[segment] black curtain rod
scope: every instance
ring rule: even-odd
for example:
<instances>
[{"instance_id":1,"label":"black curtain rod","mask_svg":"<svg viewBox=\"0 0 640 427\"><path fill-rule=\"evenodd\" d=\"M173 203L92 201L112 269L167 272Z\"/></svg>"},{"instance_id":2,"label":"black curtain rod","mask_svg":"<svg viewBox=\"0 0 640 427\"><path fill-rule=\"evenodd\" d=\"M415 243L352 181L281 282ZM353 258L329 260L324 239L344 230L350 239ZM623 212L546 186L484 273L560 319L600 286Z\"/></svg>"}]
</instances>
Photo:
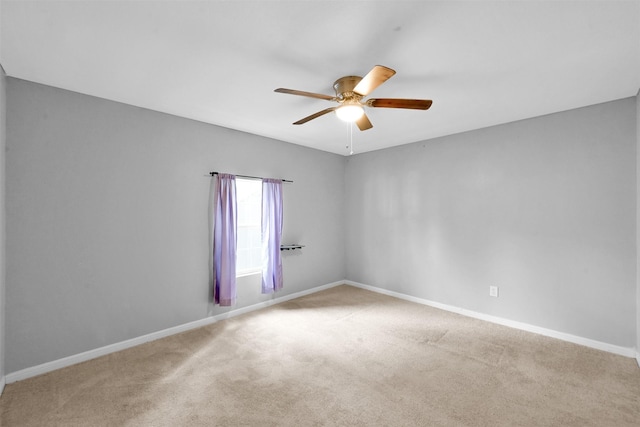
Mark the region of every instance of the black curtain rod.
<instances>
[{"instance_id":1,"label":"black curtain rod","mask_svg":"<svg viewBox=\"0 0 640 427\"><path fill-rule=\"evenodd\" d=\"M265 178L253 176L241 175L235 175L235 176L243 178L254 179L258 179L260 180L265 179ZM292 183L293 183L293 181L284 179L282 179L283 182ZM219 173L220 172L210 172L210 175L213 176Z\"/></svg>"}]
</instances>

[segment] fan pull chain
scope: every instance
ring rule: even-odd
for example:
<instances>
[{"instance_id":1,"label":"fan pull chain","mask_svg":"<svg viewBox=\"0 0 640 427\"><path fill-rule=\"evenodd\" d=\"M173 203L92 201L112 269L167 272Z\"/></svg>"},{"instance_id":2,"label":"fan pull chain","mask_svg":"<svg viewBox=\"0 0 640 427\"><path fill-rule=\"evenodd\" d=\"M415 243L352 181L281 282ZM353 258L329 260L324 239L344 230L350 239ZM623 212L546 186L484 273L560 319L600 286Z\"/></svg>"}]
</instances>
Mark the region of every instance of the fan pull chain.
<instances>
[{"instance_id":1,"label":"fan pull chain","mask_svg":"<svg viewBox=\"0 0 640 427\"><path fill-rule=\"evenodd\" d=\"M354 154L353 147L353 122L347 122L348 126L349 140L348 144L344 147L348 150L349 150L349 154L352 155Z\"/></svg>"},{"instance_id":2,"label":"fan pull chain","mask_svg":"<svg viewBox=\"0 0 640 427\"><path fill-rule=\"evenodd\" d=\"M348 150L350 149L350 145L349 140L345 146L345 149ZM350 130L349 131L350 125L350 123L347 123L347 131L348 129L347 133L349 134Z\"/></svg>"}]
</instances>

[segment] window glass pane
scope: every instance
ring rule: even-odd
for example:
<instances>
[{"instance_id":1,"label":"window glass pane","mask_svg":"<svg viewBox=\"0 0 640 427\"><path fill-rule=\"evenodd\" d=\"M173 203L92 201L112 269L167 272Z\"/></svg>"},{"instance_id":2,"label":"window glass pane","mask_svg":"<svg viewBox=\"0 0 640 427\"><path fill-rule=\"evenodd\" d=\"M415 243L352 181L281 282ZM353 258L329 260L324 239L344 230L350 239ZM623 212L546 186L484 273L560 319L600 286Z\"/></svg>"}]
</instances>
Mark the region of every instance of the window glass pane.
<instances>
[{"instance_id":1,"label":"window glass pane","mask_svg":"<svg viewBox=\"0 0 640 427\"><path fill-rule=\"evenodd\" d=\"M237 271L245 270L249 267L250 254L248 249L240 248L237 251L237 263L236 267Z\"/></svg>"},{"instance_id":2,"label":"window glass pane","mask_svg":"<svg viewBox=\"0 0 640 427\"><path fill-rule=\"evenodd\" d=\"M243 179L237 178L236 182L238 218L237 255L237 273L240 274L261 269L261 214L262 182L258 180Z\"/></svg>"},{"instance_id":3,"label":"window glass pane","mask_svg":"<svg viewBox=\"0 0 640 427\"><path fill-rule=\"evenodd\" d=\"M247 232L248 234L247 238L249 242L248 245L252 247L261 247L261 227L257 226L253 227L247 228Z\"/></svg>"},{"instance_id":4,"label":"window glass pane","mask_svg":"<svg viewBox=\"0 0 640 427\"><path fill-rule=\"evenodd\" d=\"M251 238L249 234L249 230L245 227L238 227L237 242L238 248L245 248L249 246L250 244Z\"/></svg>"}]
</instances>

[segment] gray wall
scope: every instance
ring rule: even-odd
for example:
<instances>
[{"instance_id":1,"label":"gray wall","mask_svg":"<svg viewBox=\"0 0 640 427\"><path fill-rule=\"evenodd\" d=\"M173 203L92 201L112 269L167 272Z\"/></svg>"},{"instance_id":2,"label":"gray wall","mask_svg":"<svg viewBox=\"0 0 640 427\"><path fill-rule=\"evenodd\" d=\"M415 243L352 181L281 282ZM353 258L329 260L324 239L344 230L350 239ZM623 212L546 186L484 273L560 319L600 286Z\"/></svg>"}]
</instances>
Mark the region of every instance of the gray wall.
<instances>
[{"instance_id":1,"label":"gray wall","mask_svg":"<svg viewBox=\"0 0 640 427\"><path fill-rule=\"evenodd\" d=\"M5 221L6 212L5 209L5 159L6 137L6 76L4 70L0 64L0 379L4 377L5 371L5 297L6 263L5 246L6 242Z\"/></svg>"},{"instance_id":2,"label":"gray wall","mask_svg":"<svg viewBox=\"0 0 640 427\"><path fill-rule=\"evenodd\" d=\"M637 193L636 222L636 231L637 235L636 242L636 248L638 248L638 242L640 242L640 170L638 170L638 165L640 165L640 91L639 89L636 99L636 153L637 157L636 166L636 174L637 184L636 189ZM640 250L637 255L638 259L637 270L636 310L636 351L638 363L640 364Z\"/></svg>"},{"instance_id":3,"label":"gray wall","mask_svg":"<svg viewBox=\"0 0 640 427\"><path fill-rule=\"evenodd\" d=\"M210 305L208 262L209 242L208 204L211 179L205 176L210 170L295 180L285 186L285 242L305 243L306 249L284 257L285 281L281 296L344 279L345 275L343 210L345 161L344 157L24 81L7 78L7 252L6 371L11 372L203 318L223 311ZM240 279L238 308L273 298L260 295L259 275Z\"/></svg>"},{"instance_id":4,"label":"gray wall","mask_svg":"<svg viewBox=\"0 0 640 427\"><path fill-rule=\"evenodd\" d=\"M414 296L627 347L640 346L640 280L636 281L636 142L640 142L637 97L348 158L15 79L8 78L6 201L7 214L6 373L15 371L223 312L209 303L208 244L209 170L293 179L296 183L285 186L285 242L306 244L306 249L285 254L285 295L346 278ZM258 275L239 278L239 308L272 298L260 295ZM500 285L500 298L488 297L488 285Z\"/></svg>"},{"instance_id":5,"label":"gray wall","mask_svg":"<svg viewBox=\"0 0 640 427\"><path fill-rule=\"evenodd\" d=\"M348 279L405 294L625 347L635 347L636 299L636 120L635 97L627 99L351 157L348 161L346 177ZM489 285L500 286L499 298L488 297Z\"/></svg>"}]
</instances>

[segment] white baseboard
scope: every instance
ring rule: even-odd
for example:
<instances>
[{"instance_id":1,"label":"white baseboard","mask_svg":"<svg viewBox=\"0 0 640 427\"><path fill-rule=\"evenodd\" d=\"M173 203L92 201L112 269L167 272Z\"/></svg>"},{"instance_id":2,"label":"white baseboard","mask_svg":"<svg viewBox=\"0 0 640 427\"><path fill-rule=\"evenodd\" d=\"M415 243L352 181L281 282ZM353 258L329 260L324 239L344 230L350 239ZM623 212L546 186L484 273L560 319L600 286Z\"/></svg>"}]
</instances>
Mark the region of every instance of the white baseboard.
<instances>
[{"instance_id":1,"label":"white baseboard","mask_svg":"<svg viewBox=\"0 0 640 427\"><path fill-rule=\"evenodd\" d=\"M636 351L636 361L639 367L640 367L640 352ZM640 346L640 343L638 343L638 346Z\"/></svg>"},{"instance_id":2,"label":"white baseboard","mask_svg":"<svg viewBox=\"0 0 640 427\"><path fill-rule=\"evenodd\" d=\"M528 324L481 313L408 295L356 282L345 280L346 284L356 287L390 296L409 301L425 305L470 317L537 334L554 338L573 343L615 354L633 358L635 357L640 366L640 353L635 352L635 349L618 346L573 335Z\"/></svg>"},{"instance_id":3,"label":"white baseboard","mask_svg":"<svg viewBox=\"0 0 640 427\"><path fill-rule=\"evenodd\" d=\"M1 397L4 390L6 384L6 380L4 376L3 376L1 377L0 378L0 395Z\"/></svg>"},{"instance_id":4,"label":"white baseboard","mask_svg":"<svg viewBox=\"0 0 640 427\"><path fill-rule=\"evenodd\" d=\"M169 336L215 323L219 321L267 307L337 286L346 283L343 281L339 281L276 298L270 300L209 317L174 327L155 332L131 339L84 352L7 374L0 384L3 388L6 380L7 384L26 379L89 360Z\"/></svg>"}]
</instances>

